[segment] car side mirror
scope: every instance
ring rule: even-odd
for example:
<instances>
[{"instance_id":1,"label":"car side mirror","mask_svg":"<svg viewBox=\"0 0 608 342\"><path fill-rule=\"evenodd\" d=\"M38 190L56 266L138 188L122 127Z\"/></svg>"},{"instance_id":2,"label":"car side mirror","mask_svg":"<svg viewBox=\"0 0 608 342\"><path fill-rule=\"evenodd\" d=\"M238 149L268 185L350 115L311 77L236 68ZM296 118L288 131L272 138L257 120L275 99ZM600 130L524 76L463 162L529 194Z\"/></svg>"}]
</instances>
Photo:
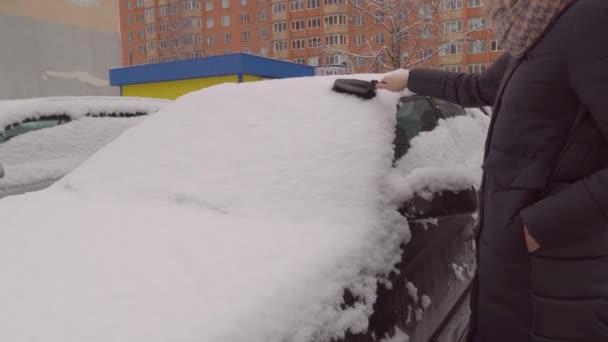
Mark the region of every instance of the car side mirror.
<instances>
[{"instance_id":1,"label":"car side mirror","mask_svg":"<svg viewBox=\"0 0 608 342\"><path fill-rule=\"evenodd\" d=\"M5 174L4 168L3 167L1 163L0 164L0 178L3 178Z\"/></svg>"},{"instance_id":2,"label":"car side mirror","mask_svg":"<svg viewBox=\"0 0 608 342\"><path fill-rule=\"evenodd\" d=\"M445 190L434 193L431 199L426 198L416 193L411 199L402 204L399 210L401 214L410 219L417 219L434 218L444 216L468 214L476 212L478 208L478 194L476 188L471 188L459 191L455 191Z\"/></svg>"}]
</instances>

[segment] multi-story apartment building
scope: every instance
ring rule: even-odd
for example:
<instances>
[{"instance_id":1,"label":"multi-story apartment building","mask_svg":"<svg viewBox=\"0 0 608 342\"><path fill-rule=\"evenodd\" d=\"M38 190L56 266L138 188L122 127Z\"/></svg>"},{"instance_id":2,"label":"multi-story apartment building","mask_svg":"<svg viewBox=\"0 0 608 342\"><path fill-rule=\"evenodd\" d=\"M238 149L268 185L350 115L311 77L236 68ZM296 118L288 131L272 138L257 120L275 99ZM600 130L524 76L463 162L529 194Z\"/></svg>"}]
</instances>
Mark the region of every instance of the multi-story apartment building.
<instances>
[{"instance_id":1,"label":"multi-story apartment building","mask_svg":"<svg viewBox=\"0 0 608 342\"><path fill-rule=\"evenodd\" d=\"M121 33L123 45L123 66L194 58L236 52L246 52L315 66L330 65L344 65L349 72L380 71L401 66L410 67L420 66L437 67L457 71L481 71L500 54L500 49L488 25L481 0L384 0L387 2L362 0L120 0Z\"/></svg>"}]
</instances>

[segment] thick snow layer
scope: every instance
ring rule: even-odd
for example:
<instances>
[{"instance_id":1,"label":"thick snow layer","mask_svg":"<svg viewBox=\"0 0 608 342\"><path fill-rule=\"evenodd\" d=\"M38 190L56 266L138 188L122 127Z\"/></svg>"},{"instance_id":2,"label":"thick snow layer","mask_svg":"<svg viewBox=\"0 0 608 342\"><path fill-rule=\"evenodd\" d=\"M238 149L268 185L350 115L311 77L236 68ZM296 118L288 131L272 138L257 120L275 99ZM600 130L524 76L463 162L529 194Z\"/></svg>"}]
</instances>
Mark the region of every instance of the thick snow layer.
<instances>
[{"instance_id":1,"label":"thick snow layer","mask_svg":"<svg viewBox=\"0 0 608 342\"><path fill-rule=\"evenodd\" d=\"M99 149L110 142L129 128L142 121L145 116L129 118L117 118L107 117L103 118L85 117L57 126L30 132L17 136L6 142L0 144L0 161L3 165L6 173L5 177L0 179L0 198L3 193L18 192L19 188L57 180L68 173Z\"/></svg>"},{"instance_id":2,"label":"thick snow layer","mask_svg":"<svg viewBox=\"0 0 608 342\"><path fill-rule=\"evenodd\" d=\"M99 342L103 341L158 342L204 341L239 342L327 341L348 331L364 332L376 298L377 274L389 274L400 257L399 245L411 237L407 223L390 201L397 196L390 188L392 145L398 96L384 91L371 101L331 92L332 76L222 85L188 94L120 136L48 190L2 199L0 238L0 340L22 342L36 339L47 342ZM342 307L344 289L348 287L358 300L353 307ZM419 167L448 166L428 157ZM395 341L408 341L403 333Z\"/></svg>"},{"instance_id":3,"label":"thick snow layer","mask_svg":"<svg viewBox=\"0 0 608 342\"><path fill-rule=\"evenodd\" d=\"M74 119L91 114L110 113L131 113L142 112L150 114L156 112L170 102L164 100L143 98L100 96L82 96L80 97L53 97L13 100L6 100L0 101L0 132L4 131L7 125L21 122L27 119L34 119L46 115L66 115Z\"/></svg>"},{"instance_id":4,"label":"thick snow layer","mask_svg":"<svg viewBox=\"0 0 608 342\"><path fill-rule=\"evenodd\" d=\"M409 342L409 336L397 327L395 327L395 332L393 336L389 337L388 336L380 340L380 342Z\"/></svg>"},{"instance_id":5,"label":"thick snow layer","mask_svg":"<svg viewBox=\"0 0 608 342\"><path fill-rule=\"evenodd\" d=\"M412 139L410 148L405 156L401 158L387 179L387 184L386 188L390 189L390 195L393 202L399 204L409 199L416 193L428 199L438 190L445 190L460 191L474 186L479 188L482 173L481 164L489 120L479 110L467 110L471 116L461 116L439 121L438 127L429 132L423 132Z\"/></svg>"}]
</instances>

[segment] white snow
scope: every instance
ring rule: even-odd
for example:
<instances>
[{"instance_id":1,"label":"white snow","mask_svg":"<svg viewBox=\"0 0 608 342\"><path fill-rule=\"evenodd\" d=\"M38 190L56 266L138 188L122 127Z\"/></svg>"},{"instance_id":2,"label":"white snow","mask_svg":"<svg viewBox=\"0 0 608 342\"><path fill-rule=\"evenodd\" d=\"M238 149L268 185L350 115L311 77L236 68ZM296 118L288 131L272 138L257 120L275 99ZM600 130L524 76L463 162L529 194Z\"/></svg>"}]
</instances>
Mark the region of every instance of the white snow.
<instances>
[{"instance_id":1,"label":"white snow","mask_svg":"<svg viewBox=\"0 0 608 342\"><path fill-rule=\"evenodd\" d=\"M390 201L404 194L395 194L386 178L406 181L405 166L400 163L401 178L395 178L391 165L397 95L382 91L372 101L330 92L333 76L221 85L186 95L120 136L46 191L3 199L0 208L2 223L0 230L0 340L22 342L36 339L47 342L117 341L144 342L221 341L239 342L326 341L348 331L365 332L376 296L377 275L387 275L400 259L399 245L411 238L407 223ZM411 162L425 161L416 167L452 167L436 158L419 159L423 146ZM353 307L342 308L344 288L349 288L357 299ZM454 120L445 124L471 128L480 127ZM440 138L421 137L439 145L445 135L439 130ZM408 341L406 334L396 334L392 342ZM408 289L418 303L417 291L411 282ZM437 149L425 152L441 154Z\"/></svg>"},{"instance_id":2,"label":"white snow","mask_svg":"<svg viewBox=\"0 0 608 342\"><path fill-rule=\"evenodd\" d=\"M6 100L0 101L0 132L4 131L6 126L23 121L27 119L35 119L45 115L66 115L75 119L91 114L108 113L133 113L140 112L153 113L158 111L170 102L166 100L128 97L96 96L81 96L77 97L52 97L14 100Z\"/></svg>"},{"instance_id":3,"label":"white snow","mask_svg":"<svg viewBox=\"0 0 608 342\"><path fill-rule=\"evenodd\" d=\"M418 297L418 290L416 286L411 282L407 281L409 282L406 282L406 287L408 291L408 293L414 302L414 303L418 303L419 298Z\"/></svg>"},{"instance_id":4,"label":"white snow","mask_svg":"<svg viewBox=\"0 0 608 342\"><path fill-rule=\"evenodd\" d=\"M395 327L395 331L393 336L389 337L390 336L387 336L379 341L381 342L409 342L409 336L405 333L398 327Z\"/></svg>"},{"instance_id":5,"label":"white snow","mask_svg":"<svg viewBox=\"0 0 608 342\"><path fill-rule=\"evenodd\" d=\"M108 80L99 78L96 76L90 73L77 70L65 72L66 71L53 71L49 70L45 71L42 77L44 80L48 80L50 78L56 78L72 80L76 80L85 84L100 87L109 86L110 84ZM93 5L88 6L95 6L95 4L91 4Z\"/></svg>"},{"instance_id":6,"label":"white snow","mask_svg":"<svg viewBox=\"0 0 608 342\"><path fill-rule=\"evenodd\" d=\"M467 110L473 116L461 116L440 121L439 126L430 132L423 132L412 139L411 146L406 155L399 160L397 167L393 169L387 180L387 188L391 190L390 195L393 203L400 204L409 199L415 194L421 195L425 198L430 199L435 191L440 190L460 191L474 186L479 188L481 180L481 160L489 119L477 110Z\"/></svg>"},{"instance_id":7,"label":"white snow","mask_svg":"<svg viewBox=\"0 0 608 342\"><path fill-rule=\"evenodd\" d=\"M457 280L460 281L464 281L466 280L465 273L465 269L463 266L452 263L451 267Z\"/></svg>"},{"instance_id":8,"label":"white snow","mask_svg":"<svg viewBox=\"0 0 608 342\"><path fill-rule=\"evenodd\" d=\"M421 302L422 308L426 310L430 306L432 302L430 297L427 295L423 295L421 298Z\"/></svg>"},{"instance_id":9,"label":"white snow","mask_svg":"<svg viewBox=\"0 0 608 342\"><path fill-rule=\"evenodd\" d=\"M129 118L117 118L107 117L103 118L85 117L57 126L25 133L0 144L0 161L3 165L6 173L5 177L0 179L0 197L9 193L20 192L19 189L46 182L53 182L67 174L96 151L110 142L129 128L142 121L145 116Z\"/></svg>"}]
</instances>

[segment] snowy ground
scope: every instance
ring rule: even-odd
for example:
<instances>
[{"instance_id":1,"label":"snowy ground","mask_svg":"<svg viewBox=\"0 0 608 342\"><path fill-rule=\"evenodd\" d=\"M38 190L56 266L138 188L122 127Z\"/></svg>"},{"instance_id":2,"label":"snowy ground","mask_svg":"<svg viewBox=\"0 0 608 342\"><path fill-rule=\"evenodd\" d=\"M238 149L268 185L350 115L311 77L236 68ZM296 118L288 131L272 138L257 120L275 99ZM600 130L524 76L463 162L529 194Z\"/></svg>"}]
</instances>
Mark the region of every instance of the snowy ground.
<instances>
[{"instance_id":1,"label":"snowy ground","mask_svg":"<svg viewBox=\"0 0 608 342\"><path fill-rule=\"evenodd\" d=\"M375 298L377 276L390 272L400 256L399 244L410 237L406 220L396 212L394 202L412 192L408 187L395 192L389 185L399 181L419 185L406 177L418 167L448 169L420 179L436 181L444 176L455 186L468 187L478 179L464 176L466 166L476 173L483 140L476 145L475 137L458 145L442 129L419 137L419 141L473 149L453 156L449 161L437 156L422 157L431 152L413 142L412 159L393 171L391 164L397 94L382 92L371 102L329 92L333 78L308 78L244 84L225 84L186 95L116 139L66 177L45 191L4 199L0 205L0 270L0 341L90 342L103 341L155 342L206 341L239 342L326 341L347 331L365 331ZM466 123L456 119L445 124L466 130L484 126L471 117ZM344 288L349 288L358 299L353 307L341 308ZM448 171L460 161L462 167L453 178ZM407 341L407 335L399 332L390 341Z\"/></svg>"}]
</instances>

